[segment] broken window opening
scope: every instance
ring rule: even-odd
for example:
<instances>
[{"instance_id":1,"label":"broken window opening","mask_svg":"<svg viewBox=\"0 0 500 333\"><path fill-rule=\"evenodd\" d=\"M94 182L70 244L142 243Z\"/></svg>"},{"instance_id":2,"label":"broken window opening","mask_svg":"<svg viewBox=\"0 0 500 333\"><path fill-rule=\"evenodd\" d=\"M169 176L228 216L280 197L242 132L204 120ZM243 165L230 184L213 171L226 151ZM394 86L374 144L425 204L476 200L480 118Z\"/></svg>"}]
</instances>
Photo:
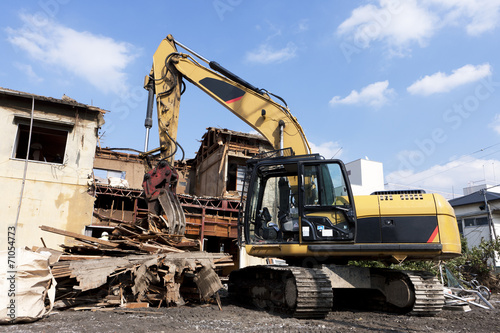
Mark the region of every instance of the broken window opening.
<instances>
[{"instance_id":1,"label":"broken window opening","mask_svg":"<svg viewBox=\"0 0 500 333\"><path fill-rule=\"evenodd\" d=\"M246 173L246 166L239 164L230 162L228 166L227 178L226 187L226 191L237 191L241 195L243 189L243 185Z\"/></svg>"},{"instance_id":2,"label":"broken window opening","mask_svg":"<svg viewBox=\"0 0 500 333\"><path fill-rule=\"evenodd\" d=\"M50 163L63 164L64 162L65 152L67 141L68 131L33 125L32 130L31 141L29 151L28 160ZM28 148L30 126L25 124L19 124L13 155L13 158L20 159L26 159L26 156Z\"/></svg>"},{"instance_id":3,"label":"broken window opening","mask_svg":"<svg viewBox=\"0 0 500 333\"><path fill-rule=\"evenodd\" d=\"M105 169L95 168L93 169L94 175L94 177L97 182L103 184L108 184L108 180L111 176L112 177L118 178L124 180L126 179L126 171L117 170Z\"/></svg>"}]
</instances>

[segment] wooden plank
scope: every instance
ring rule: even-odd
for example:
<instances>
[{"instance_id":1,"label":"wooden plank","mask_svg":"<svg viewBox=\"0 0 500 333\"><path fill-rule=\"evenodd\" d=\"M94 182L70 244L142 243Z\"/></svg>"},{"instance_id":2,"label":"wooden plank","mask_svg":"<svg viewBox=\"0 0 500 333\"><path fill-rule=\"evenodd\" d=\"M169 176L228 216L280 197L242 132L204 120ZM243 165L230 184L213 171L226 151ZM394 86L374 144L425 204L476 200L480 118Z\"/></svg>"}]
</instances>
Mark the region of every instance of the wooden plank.
<instances>
[{"instance_id":1,"label":"wooden plank","mask_svg":"<svg viewBox=\"0 0 500 333\"><path fill-rule=\"evenodd\" d=\"M119 246L119 245L111 242L93 237L80 234L63 230L43 225L39 227L44 231L50 232L54 233L73 238L78 240L87 241L114 248Z\"/></svg>"},{"instance_id":2,"label":"wooden plank","mask_svg":"<svg viewBox=\"0 0 500 333\"><path fill-rule=\"evenodd\" d=\"M171 252L180 253L184 252L183 250L173 247L166 245L159 245L142 243L139 246L140 249L151 253L165 253L165 252L169 253Z\"/></svg>"},{"instance_id":3,"label":"wooden plank","mask_svg":"<svg viewBox=\"0 0 500 333\"><path fill-rule=\"evenodd\" d=\"M149 303L143 302L130 302L125 304L125 308L131 309L142 308L147 308L149 307Z\"/></svg>"},{"instance_id":4,"label":"wooden plank","mask_svg":"<svg viewBox=\"0 0 500 333\"><path fill-rule=\"evenodd\" d=\"M119 230L122 231L123 231L132 235L136 236L140 236L142 235L138 233L131 230L129 229L131 228L124 226L126 225L121 226L123 225L119 225L114 228Z\"/></svg>"},{"instance_id":5,"label":"wooden plank","mask_svg":"<svg viewBox=\"0 0 500 333\"><path fill-rule=\"evenodd\" d=\"M230 267L236 265L232 262L230 263L218 263L214 265L219 268L220 267Z\"/></svg>"},{"instance_id":6,"label":"wooden plank","mask_svg":"<svg viewBox=\"0 0 500 333\"><path fill-rule=\"evenodd\" d=\"M84 255L66 254L62 254L60 258L61 261L80 260L102 259L105 258L111 258L111 256L107 256L91 255Z\"/></svg>"}]
</instances>

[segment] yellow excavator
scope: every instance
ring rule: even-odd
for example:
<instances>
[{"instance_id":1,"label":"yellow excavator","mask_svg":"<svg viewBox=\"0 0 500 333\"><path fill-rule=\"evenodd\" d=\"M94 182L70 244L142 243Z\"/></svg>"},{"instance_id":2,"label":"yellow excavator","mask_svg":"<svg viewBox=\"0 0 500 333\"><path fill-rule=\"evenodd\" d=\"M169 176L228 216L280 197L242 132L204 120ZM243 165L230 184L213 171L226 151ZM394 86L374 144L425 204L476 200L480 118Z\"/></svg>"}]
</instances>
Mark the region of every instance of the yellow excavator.
<instances>
[{"instance_id":1,"label":"yellow excavator","mask_svg":"<svg viewBox=\"0 0 500 333\"><path fill-rule=\"evenodd\" d=\"M440 312L444 304L443 287L435 276L427 272L358 267L347 265L350 260L376 260L388 263L400 263L406 260L439 260L457 257L461 254L460 236L453 209L442 196L418 190L404 191L383 191L364 196L354 196L344 164L339 160L325 158L312 153L304 132L282 98L252 85L215 62L208 60L177 41L170 34L161 43L154 55L152 69L145 82L145 88L149 90L148 111L145 126L151 129L154 98L156 94L161 160L157 167L147 173L143 185L152 210L167 216L171 234L183 234L185 226L183 213L175 195L177 175L173 166L173 158L178 146L176 139L180 100L185 79L202 90L264 136L276 150L251 159L247 164L247 180L242 198L245 204L239 219L239 244L250 256L282 258L287 265L263 265L246 267L231 272L228 291L236 297L273 311L284 312L298 318L324 318L332 308L334 298L350 295L403 312L421 315L434 315Z\"/></svg>"}]
</instances>

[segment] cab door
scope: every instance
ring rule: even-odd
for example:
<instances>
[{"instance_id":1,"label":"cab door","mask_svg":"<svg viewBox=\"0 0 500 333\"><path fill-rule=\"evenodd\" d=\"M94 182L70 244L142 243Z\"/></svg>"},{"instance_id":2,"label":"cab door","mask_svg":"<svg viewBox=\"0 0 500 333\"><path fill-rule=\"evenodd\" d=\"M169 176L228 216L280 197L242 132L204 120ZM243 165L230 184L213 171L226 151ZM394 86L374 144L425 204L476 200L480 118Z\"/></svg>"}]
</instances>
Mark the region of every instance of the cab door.
<instances>
[{"instance_id":1,"label":"cab door","mask_svg":"<svg viewBox=\"0 0 500 333\"><path fill-rule=\"evenodd\" d=\"M354 238L356 225L355 221L356 217L354 202L349 180L343 163L339 160L319 160L311 161L299 162L299 204L300 226L301 242L326 242L337 241L352 242Z\"/></svg>"}]
</instances>

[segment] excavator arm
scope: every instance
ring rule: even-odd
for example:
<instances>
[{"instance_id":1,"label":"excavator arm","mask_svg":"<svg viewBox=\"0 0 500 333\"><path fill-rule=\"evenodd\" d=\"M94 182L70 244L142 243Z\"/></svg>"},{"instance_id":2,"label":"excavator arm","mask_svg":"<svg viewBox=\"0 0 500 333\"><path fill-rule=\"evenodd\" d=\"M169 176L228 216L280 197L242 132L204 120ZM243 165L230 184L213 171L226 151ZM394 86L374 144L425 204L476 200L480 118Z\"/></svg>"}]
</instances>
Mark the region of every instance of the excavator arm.
<instances>
[{"instance_id":1,"label":"excavator arm","mask_svg":"<svg viewBox=\"0 0 500 333\"><path fill-rule=\"evenodd\" d=\"M303 130L297 120L286 107L273 100L271 96L282 99L262 89L257 88L237 76L215 62L207 60L176 41L169 35L160 44L153 57L153 64L150 74L146 77L144 87L149 91L147 115L145 125L147 130L144 156L159 151L161 160L156 167L145 174L143 186L150 212L163 217L167 222L168 232L175 235L184 234L186 222L181 206L175 195L175 190L178 178L177 172L173 166L174 158L179 146L177 142L177 133L180 101L184 86L184 78L199 88L261 134L270 142L275 149L291 148L294 153L300 155L310 153L310 148ZM152 118L155 95L156 99L160 148L148 152L149 130L152 126ZM207 63L210 68L200 64L195 58ZM182 53L176 47L179 46L189 53Z\"/></svg>"},{"instance_id":2,"label":"excavator arm","mask_svg":"<svg viewBox=\"0 0 500 333\"><path fill-rule=\"evenodd\" d=\"M161 43L154 55L152 70L146 79L145 86L150 92L150 96L156 94L156 99L160 140L162 154L171 164L175 155L180 96L184 78L192 83L229 110L250 126L261 134L277 149L292 147L295 155L310 154L310 148L302 128L295 117L291 114L287 107L278 103L271 98L271 94L264 90L255 87L213 61L209 61L174 40L173 36L169 35ZM178 51L177 45L190 52L185 54ZM200 64L195 57L208 64L209 68ZM151 97L148 109L152 110L153 101Z\"/></svg>"}]
</instances>

